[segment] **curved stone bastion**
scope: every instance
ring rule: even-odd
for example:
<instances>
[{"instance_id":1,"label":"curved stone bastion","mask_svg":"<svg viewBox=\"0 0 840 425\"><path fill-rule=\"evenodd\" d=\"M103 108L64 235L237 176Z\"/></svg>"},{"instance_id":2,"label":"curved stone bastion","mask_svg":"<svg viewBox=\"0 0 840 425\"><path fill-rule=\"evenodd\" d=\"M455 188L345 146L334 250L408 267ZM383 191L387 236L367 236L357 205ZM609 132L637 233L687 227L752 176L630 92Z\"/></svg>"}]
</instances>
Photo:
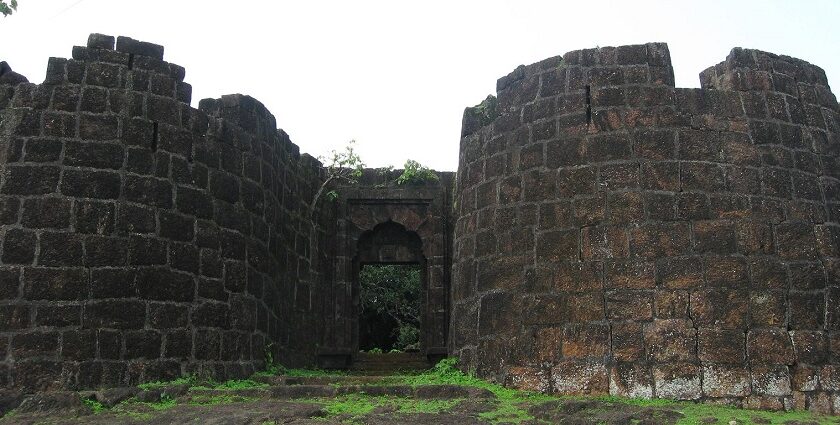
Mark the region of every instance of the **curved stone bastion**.
<instances>
[{"instance_id":1,"label":"curved stone bastion","mask_svg":"<svg viewBox=\"0 0 840 425\"><path fill-rule=\"evenodd\" d=\"M837 102L820 68L794 58L736 48L722 63L701 72L701 89L675 88L669 52L665 43L578 50L517 69L497 81L497 95L464 112L456 195L450 347L468 369L516 387L562 394L599 394L717 401L761 408L804 408L840 412L840 226L840 119Z\"/></svg>"},{"instance_id":2,"label":"curved stone bastion","mask_svg":"<svg viewBox=\"0 0 840 425\"><path fill-rule=\"evenodd\" d=\"M197 373L221 379L246 376L263 367L267 352L286 364L312 364L321 321L314 309L311 293L320 276L314 266L322 255L310 238L323 238L330 225L313 227L312 220L331 223L330 208L309 212L311 197L322 181L320 163L301 153L261 103L242 94L202 100L198 110L190 107L191 90L182 67L163 61L163 46L94 34L85 47L74 47L72 59L51 58L43 85L30 84L3 63L0 79L0 238L0 387L16 387L25 391L127 385Z\"/></svg>"}]
</instances>

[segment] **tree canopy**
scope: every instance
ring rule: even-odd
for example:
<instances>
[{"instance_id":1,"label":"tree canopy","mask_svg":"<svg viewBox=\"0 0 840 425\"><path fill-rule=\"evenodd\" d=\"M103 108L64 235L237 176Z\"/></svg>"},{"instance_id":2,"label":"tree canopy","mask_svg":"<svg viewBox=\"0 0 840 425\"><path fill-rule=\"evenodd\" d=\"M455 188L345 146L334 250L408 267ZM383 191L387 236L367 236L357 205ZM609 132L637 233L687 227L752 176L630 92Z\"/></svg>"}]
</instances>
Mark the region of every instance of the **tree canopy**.
<instances>
[{"instance_id":1,"label":"tree canopy","mask_svg":"<svg viewBox=\"0 0 840 425\"><path fill-rule=\"evenodd\" d=\"M419 265L366 265L361 268L359 276L360 290L360 304L363 322L368 322L362 332L364 334L366 329L374 335L363 335L362 348L368 350L376 348L387 351L393 349L398 350L417 349L419 344L420 330L421 288L420 282L421 274Z\"/></svg>"},{"instance_id":2,"label":"tree canopy","mask_svg":"<svg viewBox=\"0 0 840 425\"><path fill-rule=\"evenodd\" d=\"M16 11L18 5L17 0L12 0L8 1L4 0L0 0L0 12L4 17L9 15Z\"/></svg>"}]
</instances>

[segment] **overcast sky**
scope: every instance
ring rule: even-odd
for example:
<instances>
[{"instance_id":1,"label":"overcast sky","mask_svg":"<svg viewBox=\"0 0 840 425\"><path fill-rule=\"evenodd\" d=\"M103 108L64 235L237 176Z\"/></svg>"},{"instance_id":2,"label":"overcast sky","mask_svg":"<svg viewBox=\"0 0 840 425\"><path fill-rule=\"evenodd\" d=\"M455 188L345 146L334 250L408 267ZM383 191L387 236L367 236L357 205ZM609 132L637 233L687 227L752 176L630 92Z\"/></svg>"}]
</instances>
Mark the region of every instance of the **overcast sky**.
<instances>
[{"instance_id":1,"label":"overcast sky","mask_svg":"<svg viewBox=\"0 0 840 425\"><path fill-rule=\"evenodd\" d=\"M678 87L698 87L698 72L723 60L733 46L755 48L801 58L824 68L831 84L840 86L840 0L682 1L501 1L315 1L59 0L20 0L19 12L0 21L0 57L33 82L42 83L49 56L70 57L72 45L84 45L90 32L121 35L165 45L165 60L186 67L186 81L193 85L193 107L200 99L232 93L250 94L264 103L303 151L318 156L354 140L368 166L401 165L408 157L440 170L454 170L457 166L460 125L464 107L476 104L495 91L495 81L518 66L581 48L663 41L669 44Z\"/></svg>"}]
</instances>

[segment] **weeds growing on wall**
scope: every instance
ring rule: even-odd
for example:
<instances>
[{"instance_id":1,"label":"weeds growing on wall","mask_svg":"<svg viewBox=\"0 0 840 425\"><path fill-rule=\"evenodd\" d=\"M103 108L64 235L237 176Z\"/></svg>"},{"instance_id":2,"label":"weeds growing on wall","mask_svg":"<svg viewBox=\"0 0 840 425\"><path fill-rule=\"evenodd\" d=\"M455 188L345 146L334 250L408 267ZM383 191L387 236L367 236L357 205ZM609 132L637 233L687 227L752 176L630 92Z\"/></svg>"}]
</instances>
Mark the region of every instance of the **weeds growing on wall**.
<instances>
[{"instance_id":1,"label":"weeds growing on wall","mask_svg":"<svg viewBox=\"0 0 840 425\"><path fill-rule=\"evenodd\" d=\"M439 176L434 171L429 168L422 165L417 161L409 159L405 162L402 174L395 180L398 185L418 184L433 181L439 181Z\"/></svg>"}]
</instances>

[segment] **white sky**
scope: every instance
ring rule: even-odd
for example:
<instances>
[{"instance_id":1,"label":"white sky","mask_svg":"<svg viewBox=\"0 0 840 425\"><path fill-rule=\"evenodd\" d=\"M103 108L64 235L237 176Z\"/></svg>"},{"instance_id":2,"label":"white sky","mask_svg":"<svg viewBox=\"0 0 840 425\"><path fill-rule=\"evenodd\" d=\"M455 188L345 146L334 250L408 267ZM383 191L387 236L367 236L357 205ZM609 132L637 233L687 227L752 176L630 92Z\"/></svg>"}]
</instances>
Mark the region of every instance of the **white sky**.
<instances>
[{"instance_id":1,"label":"white sky","mask_svg":"<svg viewBox=\"0 0 840 425\"><path fill-rule=\"evenodd\" d=\"M733 46L756 48L803 59L825 68L830 84L840 85L840 0L684 1L514 1L492 0L468 1L307 1L67 0L20 0L19 12L0 21L0 58L35 83L43 81L49 56L70 57L72 45L84 45L90 32L121 35L165 45L165 60L184 66L193 89L193 106L201 99L232 93L250 94L264 103L303 151L317 156L342 147L352 138L368 166L401 165L408 157L439 170L454 170L457 166L461 117L464 107L474 105L495 91L495 81L518 66L581 48L661 41L669 43L678 87L698 87L698 72L723 60Z\"/></svg>"}]
</instances>

